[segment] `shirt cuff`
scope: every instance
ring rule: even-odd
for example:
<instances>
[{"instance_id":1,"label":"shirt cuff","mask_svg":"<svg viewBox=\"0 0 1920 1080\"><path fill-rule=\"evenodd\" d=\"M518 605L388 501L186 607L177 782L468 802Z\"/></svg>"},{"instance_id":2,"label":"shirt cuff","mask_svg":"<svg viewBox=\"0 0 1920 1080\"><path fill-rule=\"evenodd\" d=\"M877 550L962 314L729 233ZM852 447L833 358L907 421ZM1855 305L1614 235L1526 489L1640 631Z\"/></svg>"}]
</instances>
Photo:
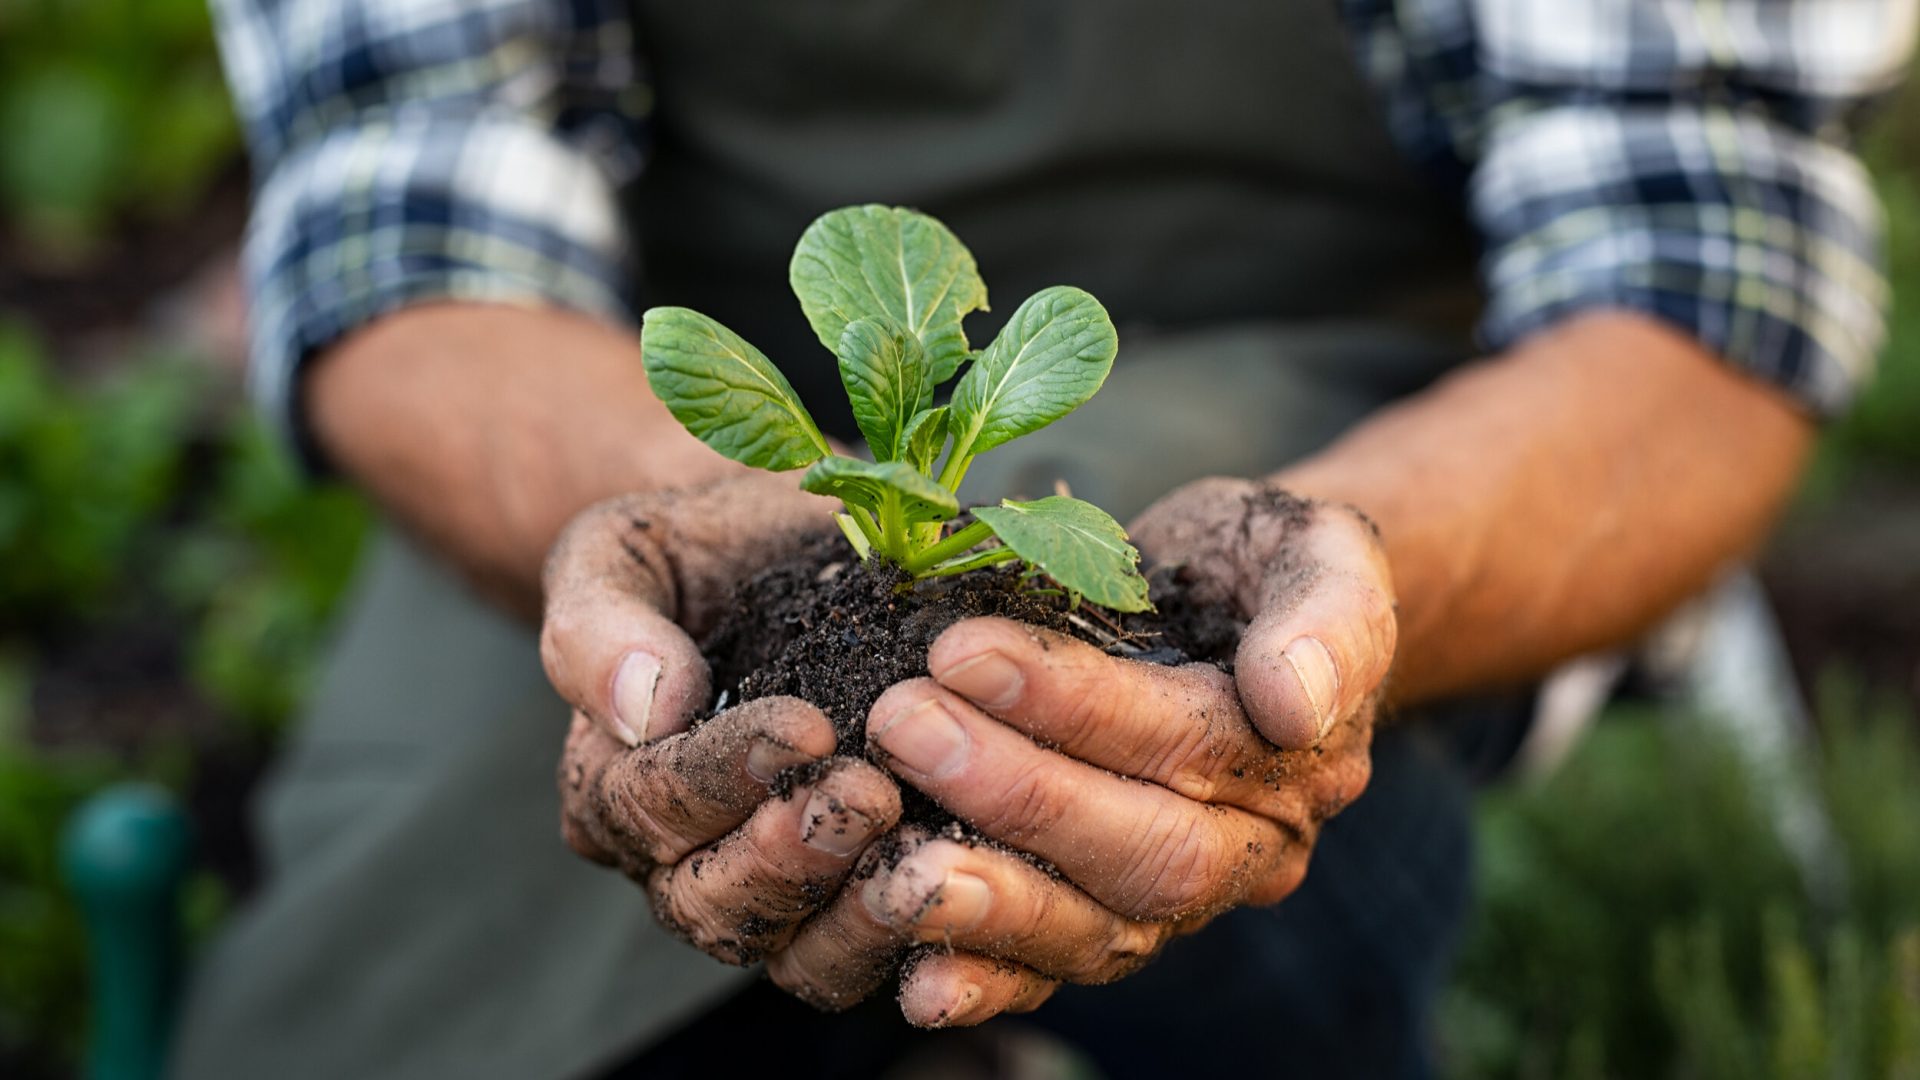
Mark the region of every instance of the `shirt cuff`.
<instances>
[{"instance_id":1,"label":"shirt cuff","mask_svg":"<svg viewBox=\"0 0 1920 1080\"><path fill-rule=\"evenodd\" d=\"M333 126L325 137L285 157L258 191L244 254L254 316L248 373L253 396L278 431L310 467L321 464L307 434L299 399L301 369L316 353L379 316L413 304L437 300L464 300L561 307L629 324L625 236L614 186L594 159L521 114L483 110L454 114L430 107L396 109L370 121Z\"/></svg>"},{"instance_id":2,"label":"shirt cuff","mask_svg":"<svg viewBox=\"0 0 1920 1080\"><path fill-rule=\"evenodd\" d=\"M1491 299L1481 330L1488 344L1498 349L1583 311L1610 307L1638 311L1674 324L1731 362L1783 388L1818 418L1842 413L1869 375L1884 337L1888 288L1880 265L1881 213L1867 174L1856 158L1838 146L1784 127L1750 111L1693 107L1560 107L1522 113L1495 124L1472 188L1473 209L1489 241L1483 265Z\"/></svg>"}]
</instances>

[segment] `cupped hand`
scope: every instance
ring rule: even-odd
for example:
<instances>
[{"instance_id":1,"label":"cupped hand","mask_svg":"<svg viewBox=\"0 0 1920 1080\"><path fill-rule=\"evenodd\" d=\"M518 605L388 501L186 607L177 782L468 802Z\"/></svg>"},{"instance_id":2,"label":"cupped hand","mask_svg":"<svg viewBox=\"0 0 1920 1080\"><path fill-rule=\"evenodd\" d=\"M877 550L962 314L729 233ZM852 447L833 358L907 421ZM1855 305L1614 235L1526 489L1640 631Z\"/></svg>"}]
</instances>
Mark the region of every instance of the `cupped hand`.
<instances>
[{"instance_id":1,"label":"cupped hand","mask_svg":"<svg viewBox=\"0 0 1920 1080\"><path fill-rule=\"evenodd\" d=\"M869 762L832 757L836 734L825 715L793 698L765 698L727 710L692 729L689 720L711 700L710 676L692 636L712 622L728 587L791 548L798 536L827 522L821 501L797 491L790 478L754 476L693 491L617 498L596 505L573 520L556 545L546 568L541 650L548 677L574 711L559 772L563 836L577 853L621 870L643 886L659 921L695 946L729 963L748 964L785 946L802 920L837 890L868 843L893 827L901 813L898 788ZM799 766L810 766L801 782L790 782Z\"/></svg>"},{"instance_id":2,"label":"cupped hand","mask_svg":"<svg viewBox=\"0 0 1920 1080\"><path fill-rule=\"evenodd\" d=\"M1112 657L1083 642L1000 619L973 619L948 629L930 649L931 678L896 685L872 708L869 743L895 776L930 795L996 847L906 831L884 857L870 852L859 879L768 962L773 979L813 1001L839 1004L869 993L891 970L872 958L927 945L901 979L901 1007L916 1024L959 1025L1039 1004L1061 981L1102 983L1136 970L1170 939L1238 905L1275 903L1299 885L1323 822L1358 796L1367 783L1374 706L1395 649L1394 593L1372 525L1349 507L1301 501L1253 481L1203 480L1182 488L1148 510L1130 531L1145 552L1177 569L1197 600L1230 605L1247 623L1230 677L1212 665L1160 666Z\"/></svg>"}]
</instances>

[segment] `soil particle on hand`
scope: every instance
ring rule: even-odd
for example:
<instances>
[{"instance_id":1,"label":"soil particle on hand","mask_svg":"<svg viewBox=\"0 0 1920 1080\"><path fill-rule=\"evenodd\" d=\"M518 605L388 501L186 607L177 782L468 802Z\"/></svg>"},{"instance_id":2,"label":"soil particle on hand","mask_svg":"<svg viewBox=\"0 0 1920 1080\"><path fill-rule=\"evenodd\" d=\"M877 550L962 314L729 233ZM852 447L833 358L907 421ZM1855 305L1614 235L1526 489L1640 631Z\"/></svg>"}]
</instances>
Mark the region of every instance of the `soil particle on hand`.
<instances>
[{"instance_id":1,"label":"soil particle on hand","mask_svg":"<svg viewBox=\"0 0 1920 1080\"><path fill-rule=\"evenodd\" d=\"M928 675L927 651L942 631L964 618L997 615L1080 638L1128 659L1169 665L1208 660L1227 667L1242 627L1225 611L1190 601L1177 573L1148 572L1157 612L1123 616L1085 605L1076 608L1064 597L1039 591L1014 568L999 568L912 583L894 567L856 561L836 536L811 540L790 559L770 567L739 587L703 648L713 668L717 699L734 705L782 694L806 700L822 710L835 725L841 754L866 758L865 728L868 711L885 690L898 682ZM953 825L952 819L909 791L905 819L938 832ZM776 787L782 795L817 778L826 763L785 775Z\"/></svg>"}]
</instances>

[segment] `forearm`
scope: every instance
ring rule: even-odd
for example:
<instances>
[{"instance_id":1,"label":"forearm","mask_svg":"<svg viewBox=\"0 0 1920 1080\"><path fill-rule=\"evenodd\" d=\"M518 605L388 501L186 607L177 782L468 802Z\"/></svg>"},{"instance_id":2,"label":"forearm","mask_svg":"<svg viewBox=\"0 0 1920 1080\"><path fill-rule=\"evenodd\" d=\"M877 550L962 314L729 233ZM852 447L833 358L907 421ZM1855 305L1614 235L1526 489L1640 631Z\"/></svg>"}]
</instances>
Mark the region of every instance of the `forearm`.
<instances>
[{"instance_id":1,"label":"forearm","mask_svg":"<svg viewBox=\"0 0 1920 1080\"><path fill-rule=\"evenodd\" d=\"M1535 676L1568 656L1625 640L1712 579L1713 573L1754 546L1792 488L1812 437L1812 426L1782 395L1726 367L1685 336L1640 316L1612 314L1585 317L1452 377L1370 420L1324 452L1281 473L1276 480L1295 491L1350 502L1371 515L1382 530L1399 598L1400 646L1390 693L1407 703Z\"/></svg>"},{"instance_id":2,"label":"forearm","mask_svg":"<svg viewBox=\"0 0 1920 1080\"><path fill-rule=\"evenodd\" d=\"M331 461L397 518L460 568L490 597L522 615L537 612L540 566L562 525L585 506L615 494L687 487L752 472L702 446L671 416L647 386L637 338L580 315L501 306L452 303L414 307L380 319L315 361L304 398L317 440ZM799 493L792 477L766 475L766 496L741 513L771 515L809 512L814 497Z\"/></svg>"}]
</instances>

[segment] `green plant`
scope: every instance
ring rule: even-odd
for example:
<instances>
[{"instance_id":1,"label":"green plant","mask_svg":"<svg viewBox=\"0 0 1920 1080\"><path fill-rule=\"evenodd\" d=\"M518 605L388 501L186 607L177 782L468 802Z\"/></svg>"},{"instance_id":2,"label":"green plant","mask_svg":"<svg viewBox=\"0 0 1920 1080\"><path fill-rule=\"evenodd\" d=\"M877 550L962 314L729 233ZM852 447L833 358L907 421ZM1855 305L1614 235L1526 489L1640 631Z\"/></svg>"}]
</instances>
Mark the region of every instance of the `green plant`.
<instances>
[{"instance_id":1,"label":"green plant","mask_svg":"<svg viewBox=\"0 0 1920 1080\"><path fill-rule=\"evenodd\" d=\"M1150 608L1136 553L1119 524L1092 504L1062 495L973 509L974 521L947 534L946 525L961 514L955 493L976 457L1064 417L1092 397L1110 372L1118 341L1112 322L1095 297L1069 285L1045 288L1026 299L986 349L971 351L961 322L968 313L987 309L987 292L970 253L940 221L911 210L868 205L829 211L804 231L790 264L790 283L818 339L832 352L872 461L836 454L779 370L756 348L708 316L678 306L649 309L641 332L645 367L653 389L688 430L728 458L775 472L809 466L802 487L843 501L840 528L863 558L875 555L917 579L959 573L1018 559L1049 576L1071 596L1127 612ZM948 405L934 406L936 388L958 373ZM991 537L1001 546L980 548Z\"/></svg>"},{"instance_id":2,"label":"green plant","mask_svg":"<svg viewBox=\"0 0 1920 1080\"><path fill-rule=\"evenodd\" d=\"M1687 716L1645 710L1612 712L1561 771L1541 787L1491 794L1479 810L1480 909L1437 1026L1453 1077L1683 1076L1701 1078L1920 1077L1920 793L1911 780L1920 767L1920 741L1910 709L1869 699L1846 679L1828 679L1820 697L1823 743L1809 761L1847 873L1844 903L1816 902L1806 890L1766 808L1767 789L1746 772L1724 734Z\"/></svg>"},{"instance_id":3,"label":"green plant","mask_svg":"<svg viewBox=\"0 0 1920 1080\"><path fill-rule=\"evenodd\" d=\"M239 150L238 129L224 89L204 0L9 0L0 6L0 210L10 231L18 232L42 255L73 255L96 247L119 221L175 214L192 203Z\"/></svg>"}]
</instances>

